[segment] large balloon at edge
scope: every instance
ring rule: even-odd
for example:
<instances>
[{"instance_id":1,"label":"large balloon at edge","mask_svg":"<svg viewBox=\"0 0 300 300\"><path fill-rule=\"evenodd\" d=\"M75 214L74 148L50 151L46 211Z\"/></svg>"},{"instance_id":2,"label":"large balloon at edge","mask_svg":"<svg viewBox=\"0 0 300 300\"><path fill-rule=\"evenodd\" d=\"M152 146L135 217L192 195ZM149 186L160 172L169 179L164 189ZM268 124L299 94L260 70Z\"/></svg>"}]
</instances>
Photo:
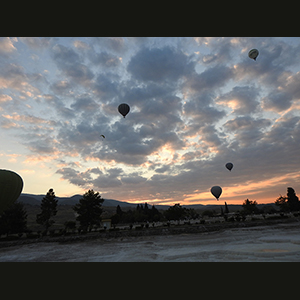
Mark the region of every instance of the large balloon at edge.
<instances>
[{"instance_id":1,"label":"large balloon at edge","mask_svg":"<svg viewBox=\"0 0 300 300\"><path fill-rule=\"evenodd\" d=\"M253 49L251 50L250 50L248 54L249 58L256 60L257 56L259 55L259 51L257 49Z\"/></svg>"},{"instance_id":2,"label":"large balloon at edge","mask_svg":"<svg viewBox=\"0 0 300 300\"><path fill-rule=\"evenodd\" d=\"M214 197L218 200L218 199L222 193L222 188L219 186L214 186L211 188L211 192Z\"/></svg>"},{"instance_id":3,"label":"large balloon at edge","mask_svg":"<svg viewBox=\"0 0 300 300\"><path fill-rule=\"evenodd\" d=\"M230 162L226 163L225 167L230 171L232 170L233 166L234 165Z\"/></svg>"},{"instance_id":4,"label":"large balloon at edge","mask_svg":"<svg viewBox=\"0 0 300 300\"><path fill-rule=\"evenodd\" d=\"M130 109L129 105L125 103L123 103L119 105L118 108L119 113L123 115L124 119L125 117L128 113L129 113Z\"/></svg>"},{"instance_id":5,"label":"large balloon at edge","mask_svg":"<svg viewBox=\"0 0 300 300\"><path fill-rule=\"evenodd\" d=\"M23 188L23 181L21 177L16 173L12 171L1 169L0 170L0 214L16 201L20 195Z\"/></svg>"}]
</instances>

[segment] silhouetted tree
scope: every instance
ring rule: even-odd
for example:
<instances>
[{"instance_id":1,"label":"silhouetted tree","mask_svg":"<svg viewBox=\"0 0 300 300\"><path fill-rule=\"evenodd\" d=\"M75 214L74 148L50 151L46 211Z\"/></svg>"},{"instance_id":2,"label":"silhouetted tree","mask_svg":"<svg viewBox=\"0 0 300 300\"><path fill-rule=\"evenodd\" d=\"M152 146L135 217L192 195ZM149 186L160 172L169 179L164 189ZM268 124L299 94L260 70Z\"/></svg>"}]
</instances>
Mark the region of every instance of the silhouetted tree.
<instances>
[{"instance_id":1,"label":"silhouetted tree","mask_svg":"<svg viewBox=\"0 0 300 300\"><path fill-rule=\"evenodd\" d=\"M225 214L228 214L229 212L229 211L226 201L225 203Z\"/></svg>"},{"instance_id":2,"label":"silhouetted tree","mask_svg":"<svg viewBox=\"0 0 300 300\"><path fill-rule=\"evenodd\" d=\"M280 195L280 197L278 197L275 201L275 205L277 205L280 209L280 211L285 212L289 211L289 206L287 201L287 197L285 196Z\"/></svg>"},{"instance_id":3,"label":"silhouetted tree","mask_svg":"<svg viewBox=\"0 0 300 300\"><path fill-rule=\"evenodd\" d=\"M114 225L120 222L121 222L123 216L123 212L120 206L121 205L117 205L116 212L112 217L111 215L111 221L113 225L114 223Z\"/></svg>"},{"instance_id":4,"label":"silhouetted tree","mask_svg":"<svg viewBox=\"0 0 300 300\"><path fill-rule=\"evenodd\" d=\"M213 217L215 213L214 210L204 210L201 215L202 215L202 217L206 216L209 217Z\"/></svg>"},{"instance_id":5,"label":"silhouetted tree","mask_svg":"<svg viewBox=\"0 0 300 300\"><path fill-rule=\"evenodd\" d=\"M290 211L298 211L300 209L299 204L299 198L297 197L295 192L293 188L289 187L287 189L287 200L289 207Z\"/></svg>"},{"instance_id":6,"label":"silhouetted tree","mask_svg":"<svg viewBox=\"0 0 300 300\"><path fill-rule=\"evenodd\" d=\"M280 207L280 211L284 212L291 211L295 211L300 210L300 205L299 198L297 197L295 192L293 188L289 187L287 189L287 196L284 196L280 195L280 197L275 200L275 204Z\"/></svg>"},{"instance_id":7,"label":"silhouetted tree","mask_svg":"<svg viewBox=\"0 0 300 300\"><path fill-rule=\"evenodd\" d=\"M116 211L116 215L117 214L121 217L123 213L122 209L121 209L120 205L117 205Z\"/></svg>"},{"instance_id":8,"label":"silhouetted tree","mask_svg":"<svg viewBox=\"0 0 300 300\"><path fill-rule=\"evenodd\" d=\"M258 212L259 210L258 209L256 205L257 205L257 202L255 201L251 201L248 199L247 199L243 202L242 206L245 214L259 213Z\"/></svg>"},{"instance_id":9,"label":"silhouetted tree","mask_svg":"<svg viewBox=\"0 0 300 300\"><path fill-rule=\"evenodd\" d=\"M8 237L9 234L20 234L26 231L27 227L27 213L25 209L23 204L19 202L16 202L10 206L1 214L0 221L0 235L5 233Z\"/></svg>"},{"instance_id":10,"label":"silhouetted tree","mask_svg":"<svg viewBox=\"0 0 300 300\"><path fill-rule=\"evenodd\" d=\"M162 218L162 214L156 209L154 205L150 208L148 204L146 202L144 206L142 204L138 204L135 210L133 212L131 209L127 211L123 212L119 206L117 206L116 212L111 218L113 224L116 224L120 222L123 223L145 222L151 222L158 221Z\"/></svg>"},{"instance_id":11,"label":"silhouetted tree","mask_svg":"<svg viewBox=\"0 0 300 300\"><path fill-rule=\"evenodd\" d=\"M48 228L56 222L51 218L56 215L57 211L57 204L58 200L55 199L55 194L52 188L50 188L45 197L42 199L41 206L41 213L36 215L36 221L37 223L42 225L45 229L45 234L47 234Z\"/></svg>"},{"instance_id":12,"label":"silhouetted tree","mask_svg":"<svg viewBox=\"0 0 300 300\"><path fill-rule=\"evenodd\" d=\"M173 206L169 207L164 213L165 216L167 220L179 220L184 218L185 214L186 213L184 208L178 203Z\"/></svg>"},{"instance_id":13,"label":"silhouetted tree","mask_svg":"<svg viewBox=\"0 0 300 300\"><path fill-rule=\"evenodd\" d=\"M195 219L199 218L199 215L194 208L184 208L185 212L185 214L186 218L191 219Z\"/></svg>"},{"instance_id":14,"label":"silhouetted tree","mask_svg":"<svg viewBox=\"0 0 300 300\"><path fill-rule=\"evenodd\" d=\"M148 204L146 202L144 205L144 211L147 212L148 210Z\"/></svg>"},{"instance_id":15,"label":"silhouetted tree","mask_svg":"<svg viewBox=\"0 0 300 300\"><path fill-rule=\"evenodd\" d=\"M65 227L65 231L68 232L68 230L71 230L73 233L76 228L76 222L74 221L67 221L64 223Z\"/></svg>"},{"instance_id":16,"label":"silhouetted tree","mask_svg":"<svg viewBox=\"0 0 300 300\"><path fill-rule=\"evenodd\" d=\"M156 222L160 220L162 215L154 205L153 205L150 211L150 215L149 222Z\"/></svg>"},{"instance_id":17,"label":"silhouetted tree","mask_svg":"<svg viewBox=\"0 0 300 300\"><path fill-rule=\"evenodd\" d=\"M104 200L99 194L97 191L96 193L92 190L88 190L90 191L86 192L76 205L73 207L74 211L79 215L75 219L80 222L81 229L91 231L94 225L99 226L100 226L102 210L102 204Z\"/></svg>"}]
</instances>

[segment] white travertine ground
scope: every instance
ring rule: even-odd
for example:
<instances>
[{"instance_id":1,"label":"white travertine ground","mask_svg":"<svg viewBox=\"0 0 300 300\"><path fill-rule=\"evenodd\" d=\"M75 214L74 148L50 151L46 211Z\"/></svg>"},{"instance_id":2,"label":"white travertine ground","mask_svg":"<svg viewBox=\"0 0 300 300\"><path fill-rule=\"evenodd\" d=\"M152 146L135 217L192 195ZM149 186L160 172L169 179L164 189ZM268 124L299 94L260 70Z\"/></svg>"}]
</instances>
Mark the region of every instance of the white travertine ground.
<instances>
[{"instance_id":1,"label":"white travertine ground","mask_svg":"<svg viewBox=\"0 0 300 300\"><path fill-rule=\"evenodd\" d=\"M42 262L46 261L53 262L59 261L64 262L141 262L145 261L150 262L179 262L218 261L300 261L300 223L292 224L277 224L276 227L266 226L227 229L215 232L192 234L153 236L101 239L61 244L56 242L38 243L0 248L0 262L24 262L29 261Z\"/></svg>"}]
</instances>

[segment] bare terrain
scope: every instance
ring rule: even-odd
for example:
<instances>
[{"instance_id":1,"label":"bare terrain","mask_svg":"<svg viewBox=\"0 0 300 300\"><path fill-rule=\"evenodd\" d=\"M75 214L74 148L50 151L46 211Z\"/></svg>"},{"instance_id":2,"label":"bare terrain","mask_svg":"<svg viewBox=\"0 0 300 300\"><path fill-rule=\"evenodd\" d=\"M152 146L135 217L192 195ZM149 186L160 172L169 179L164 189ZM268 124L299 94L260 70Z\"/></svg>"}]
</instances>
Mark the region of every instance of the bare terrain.
<instances>
[{"instance_id":1,"label":"bare terrain","mask_svg":"<svg viewBox=\"0 0 300 300\"><path fill-rule=\"evenodd\" d=\"M282 223L251 227L226 228L217 231L194 233L186 233L170 235L134 236L124 236L112 238L100 238L71 242L41 242L0 248L0 262L7 262L196 262L207 261L226 262L235 261L239 262L266 261L286 261L290 262L300 261L300 221L289 223Z\"/></svg>"}]
</instances>

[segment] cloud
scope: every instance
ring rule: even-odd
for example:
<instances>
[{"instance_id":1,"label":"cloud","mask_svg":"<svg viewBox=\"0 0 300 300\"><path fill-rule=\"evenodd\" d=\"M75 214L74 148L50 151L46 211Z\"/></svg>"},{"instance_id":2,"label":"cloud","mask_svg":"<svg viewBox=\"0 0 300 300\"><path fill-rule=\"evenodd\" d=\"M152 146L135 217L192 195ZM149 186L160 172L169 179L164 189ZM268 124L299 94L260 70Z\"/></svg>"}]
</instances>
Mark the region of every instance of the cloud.
<instances>
[{"instance_id":1,"label":"cloud","mask_svg":"<svg viewBox=\"0 0 300 300\"><path fill-rule=\"evenodd\" d=\"M76 98L75 102L72 103L70 107L75 110L78 111L85 111L83 112L90 111L94 111L98 109L99 107L99 105L87 94L83 94Z\"/></svg>"},{"instance_id":2,"label":"cloud","mask_svg":"<svg viewBox=\"0 0 300 300\"><path fill-rule=\"evenodd\" d=\"M217 97L216 101L218 104L222 104L232 109L234 114L241 115L253 113L255 112L260 102L256 100L259 95L259 91L255 87L251 86L235 86L231 91L222 95L218 97Z\"/></svg>"},{"instance_id":3,"label":"cloud","mask_svg":"<svg viewBox=\"0 0 300 300\"><path fill-rule=\"evenodd\" d=\"M293 145L293 146L297 145L295 143L299 140L300 118L299 116L286 116L276 121L278 122L274 123L269 131L265 133L264 137L264 141L271 145L278 146L280 145L282 147L286 146L287 149Z\"/></svg>"},{"instance_id":4,"label":"cloud","mask_svg":"<svg viewBox=\"0 0 300 300\"><path fill-rule=\"evenodd\" d=\"M210 43L206 42L207 44L211 46L212 50L213 51L209 54L205 55L204 54L202 60L204 64L209 64L214 63L218 64L223 63L227 63L231 61L232 57L231 53L233 49L233 44L232 44L230 39L222 38L218 38L217 41L218 42L211 40Z\"/></svg>"},{"instance_id":5,"label":"cloud","mask_svg":"<svg viewBox=\"0 0 300 300\"><path fill-rule=\"evenodd\" d=\"M53 121L51 121L38 117L37 117L30 115L19 115L16 113L11 114L13 115L2 115L4 118L17 121L21 121L26 123L37 124L46 123L50 125L54 125L57 124Z\"/></svg>"},{"instance_id":6,"label":"cloud","mask_svg":"<svg viewBox=\"0 0 300 300\"><path fill-rule=\"evenodd\" d=\"M169 165L165 165L159 168L156 168L155 171L157 173L164 173L170 170L170 166Z\"/></svg>"},{"instance_id":7,"label":"cloud","mask_svg":"<svg viewBox=\"0 0 300 300\"><path fill-rule=\"evenodd\" d=\"M112 68L117 67L121 64L122 58L112 54L105 51L98 53L94 51L95 52L89 52L89 58L93 64L98 65L100 65L107 68Z\"/></svg>"},{"instance_id":8,"label":"cloud","mask_svg":"<svg viewBox=\"0 0 300 300\"><path fill-rule=\"evenodd\" d=\"M89 85L90 81L94 76L93 72L85 65L83 64L83 60L78 53L73 50L72 48L68 47L58 44L56 44L52 49L52 56L54 61L58 68L64 72L64 74L68 76L73 81L82 85Z\"/></svg>"},{"instance_id":9,"label":"cloud","mask_svg":"<svg viewBox=\"0 0 300 300\"><path fill-rule=\"evenodd\" d=\"M271 125L271 121L267 119L256 119L249 116L244 116L242 117L238 117L234 119L228 121L224 124L224 128L229 132L234 133L235 144L241 147L247 147L254 144L261 139L264 135L263 131L269 126Z\"/></svg>"},{"instance_id":10,"label":"cloud","mask_svg":"<svg viewBox=\"0 0 300 300\"><path fill-rule=\"evenodd\" d=\"M61 174L63 179L68 181L73 184L79 186L90 187L100 189L108 189L120 186L122 185L122 183L118 176L123 170L117 168L109 170L105 175L103 172L97 168L87 169L86 171L82 172L77 171L72 168L68 167L66 168L62 168L56 171L56 173ZM92 178L91 174L97 174L96 178Z\"/></svg>"},{"instance_id":11,"label":"cloud","mask_svg":"<svg viewBox=\"0 0 300 300\"><path fill-rule=\"evenodd\" d=\"M275 91L271 91L268 96L264 97L262 100L262 102L264 109L279 112L286 110L291 106L292 100L291 96L287 93L285 92Z\"/></svg>"},{"instance_id":12,"label":"cloud","mask_svg":"<svg viewBox=\"0 0 300 300\"><path fill-rule=\"evenodd\" d=\"M14 38L5 37L1 37L0 40L0 55L4 56L5 57L9 57L10 54L16 53L16 47L14 46L14 42L15 42L18 40Z\"/></svg>"},{"instance_id":13,"label":"cloud","mask_svg":"<svg viewBox=\"0 0 300 300\"><path fill-rule=\"evenodd\" d=\"M59 44L56 44L52 49L52 55L55 62L62 67L78 63L81 61L80 57L74 50L69 47L64 46Z\"/></svg>"},{"instance_id":14,"label":"cloud","mask_svg":"<svg viewBox=\"0 0 300 300\"><path fill-rule=\"evenodd\" d=\"M127 102L130 98L130 103L131 103L139 107L143 105L147 100L154 99L158 99L166 96L171 93L172 93L173 89L168 86L165 86L158 83L150 82L149 82L137 85L128 83L128 87L123 88L122 91L124 95L119 99L123 102Z\"/></svg>"},{"instance_id":15,"label":"cloud","mask_svg":"<svg viewBox=\"0 0 300 300\"><path fill-rule=\"evenodd\" d=\"M0 103L3 102L1 103L5 102L13 100L11 99L13 98L8 95L4 94L0 94Z\"/></svg>"},{"instance_id":16,"label":"cloud","mask_svg":"<svg viewBox=\"0 0 300 300\"><path fill-rule=\"evenodd\" d=\"M189 130L187 133L188 135L192 135L196 133L200 127L207 125L213 124L223 118L226 114L225 110L220 110L210 105L212 98L208 95L201 95L201 96L194 98L193 101L189 101L184 104L184 112L187 117L191 117L193 121L188 125Z\"/></svg>"},{"instance_id":17,"label":"cloud","mask_svg":"<svg viewBox=\"0 0 300 300\"><path fill-rule=\"evenodd\" d=\"M75 117L75 111L66 106L64 101L59 97L55 95L51 94L45 94L41 97L43 97L45 105L55 109L58 116L62 117L64 121L65 120L69 120Z\"/></svg>"},{"instance_id":18,"label":"cloud","mask_svg":"<svg viewBox=\"0 0 300 300\"><path fill-rule=\"evenodd\" d=\"M192 94L200 93L212 93L213 89L220 88L225 85L228 81L234 77L234 73L232 68L224 65L216 65L205 70L201 73L194 73L189 76L187 81L185 82L183 87L185 92Z\"/></svg>"},{"instance_id":19,"label":"cloud","mask_svg":"<svg viewBox=\"0 0 300 300\"><path fill-rule=\"evenodd\" d=\"M281 112L290 108L294 102L298 101L300 97L300 88L298 83L300 79L300 72L293 74L290 72L285 72L279 76L278 82L278 86L262 99L262 104L264 109L279 112Z\"/></svg>"},{"instance_id":20,"label":"cloud","mask_svg":"<svg viewBox=\"0 0 300 300\"><path fill-rule=\"evenodd\" d=\"M59 184L71 190L94 188L109 197L121 200L174 202L207 200L210 196L209 188L214 184L224 187L224 196L242 201L248 195L259 195L263 200L263 193L277 193L277 188L272 192L271 183L299 184L297 170L300 135L299 41L292 38L292 43L283 38L218 38L62 38L50 39L36 38L0 39L0 102L2 135L8 142L3 151L10 153L12 145L20 145L20 153L26 153L26 160L22 162L34 170L39 165L52 174L57 170L53 180L62 179ZM117 112L118 104L126 102L132 108L125 119ZM260 54L256 62L248 58L248 51L253 48L259 49ZM224 167L229 160L235 164L232 173Z\"/></svg>"},{"instance_id":21,"label":"cloud","mask_svg":"<svg viewBox=\"0 0 300 300\"><path fill-rule=\"evenodd\" d=\"M299 66L299 45L295 46L289 45L283 42L274 41L275 38L266 38L264 42L256 38L257 42L255 48L259 49L260 54L259 55L256 62L249 59L245 54L242 60L234 65L234 70L236 78L249 80L253 79L263 85L270 88L277 88L280 84L283 74L288 71L290 66ZM250 43L246 40L242 43L245 47L245 51L250 50L254 43ZM246 47L248 43L249 47Z\"/></svg>"},{"instance_id":22,"label":"cloud","mask_svg":"<svg viewBox=\"0 0 300 300\"><path fill-rule=\"evenodd\" d=\"M68 168L63 168L58 170L57 169L56 173L61 174L63 179L66 180L67 180L71 183L78 186L85 186L86 184L86 179L84 175L84 173L79 173L81 172L74 170L76 169Z\"/></svg>"},{"instance_id":23,"label":"cloud","mask_svg":"<svg viewBox=\"0 0 300 300\"><path fill-rule=\"evenodd\" d=\"M3 120L2 120L0 124L1 124L1 127L5 129L17 128L24 127L16 123L6 119L5 119Z\"/></svg>"},{"instance_id":24,"label":"cloud","mask_svg":"<svg viewBox=\"0 0 300 300\"><path fill-rule=\"evenodd\" d=\"M55 95L65 96L67 95L71 95L70 91L72 90L73 86L69 81L65 80L54 81L50 86L51 91L52 90Z\"/></svg>"},{"instance_id":25,"label":"cloud","mask_svg":"<svg viewBox=\"0 0 300 300\"><path fill-rule=\"evenodd\" d=\"M122 53L126 51L127 49L126 43L124 38L122 37L99 37L94 39L94 43L100 46L101 47L103 47L110 51L113 51L118 53Z\"/></svg>"},{"instance_id":26,"label":"cloud","mask_svg":"<svg viewBox=\"0 0 300 300\"><path fill-rule=\"evenodd\" d=\"M0 75L0 87L1 89L10 88L21 91L24 90L24 85L25 87L28 83L28 79L25 73L25 72L24 68L20 65L9 63L10 64L6 64L1 68Z\"/></svg>"},{"instance_id":27,"label":"cloud","mask_svg":"<svg viewBox=\"0 0 300 300\"><path fill-rule=\"evenodd\" d=\"M171 81L175 81L189 72L194 67L194 63L189 62L188 58L185 54L170 47L165 47L161 49L159 48L142 48L136 55L132 57L128 65L127 69L130 74L135 78L139 80L146 81L159 82L164 80Z\"/></svg>"},{"instance_id":28,"label":"cloud","mask_svg":"<svg viewBox=\"0 0 300 300\"><path fill-rule=\"evenodd\" d=\"M50 46L52 38L48 37L20 37L19 39L29 47L32 49L37 50L41 50L46 48Z\"/></svg>"},{"instance_id":29,"label":"cloud","mask_svg":"<svg viewBox=\"0 0 300 300\"><path fill-rule=\"evenodd\" d=\"M116 97L118 96L120 83L116 80L121 79L117 76L116 78L110 78L109 74L106 74L100 73L93 84L93 90L96 94L100 96L100 100L103 101L112 100Z\"/></svg>"},{"instance_id":30,"label":"cloud","mask_svg":"<svg viewBox=\"0 0 300 300\"><path fill-rule=\"evenodd\" d=\"M90 49L90 46L86 43L82 41L78 40L75 40L73 43L74 47L82 50L89 49Z\"/></svg>"}]
</instances>

